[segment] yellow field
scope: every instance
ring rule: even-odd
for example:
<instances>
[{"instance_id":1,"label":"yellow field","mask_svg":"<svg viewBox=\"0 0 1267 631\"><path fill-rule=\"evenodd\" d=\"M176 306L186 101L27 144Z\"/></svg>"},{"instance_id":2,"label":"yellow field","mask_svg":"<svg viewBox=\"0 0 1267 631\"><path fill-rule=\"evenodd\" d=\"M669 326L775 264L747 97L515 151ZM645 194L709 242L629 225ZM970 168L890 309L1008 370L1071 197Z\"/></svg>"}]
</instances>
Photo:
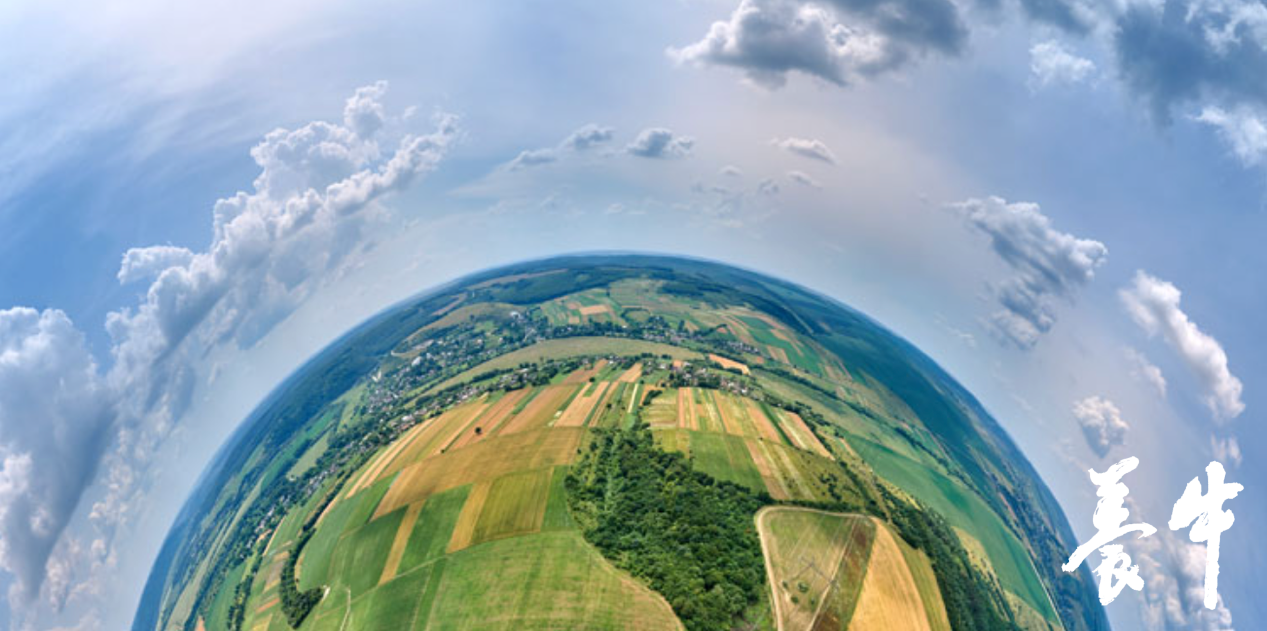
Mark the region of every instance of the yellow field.
<instances>
[{"instance_id":1,"label":"yellow field","mask_svg":"<svg viewBox=\"0 0 1267 631\"><path fill-rule=\"evenodd\" d=\"M466 548L471 545L479 518L491 487L491 483L486 481L474 485L463 505L446 550L449 553Z\"/></svg>"},{"instance_id":2,"label":"yellow field","mask_svg":"<svg viewBox=\"0 0 1267 631\"><path fill-rule=\"evenodd\" d=\"M618 379L619 382L631 383L636 381L641 377L643 368L642 363L637 363L625 371Z\"/></svg>"},{"instance_id":3,"label":"yellow field","mask_svg":"<svg viewBox=\"0 0 1267 631\"><path fill-rule=\"evenodd\" d=\"M570 463L574 459L584 430L580 428L556 428L490 437L464 448L450 451L413 464L403 469L381 501L375 513L375 518L436 493L470 483L487 481L515 471Z\"/></svg>"},{"instance_id":4,"label":"yellow field","mask_svg":"<svg viewBox=\"0 0 1267 631\"><path fill-rule=\"evenodd\" d=\"M802 418L794 412L780 409L776 411L781 420L780 424L784 431L798 448L816 453L830 459L834 459L833 455L821 444Z\"/></svg>"},{"instance_id":5,"label":"yellow field","mask_svg":"<svg viewBox=\"0 0 1267 631\"><path fill-rule=\"evenodd\" d=\"M932 631L951 631L950 623L931 562L925 553L912 547L899 537L893 538L900 548L913 577L923 603L928 620ZM1047 631L1047 626L1040 627L1035 631ZM1022 628L1029 628L1022 624Z\"/></svg>"},{"instance_id":6,"label":"yellow field","mask_svg":"<svg viewBox=\"0 0 1267 631\"><path fill-rule=\"evenodd\" d=\"M499 399L488 407L486 411L450 446L449 450L458 449L493 435L510 416L511 411L530 390L524 389L507 392Z\"/></svg>"},{"instance_id":7,"label":"yellow field","mask_svg":"<svg viewBox=\"0 0 1267 631\"><path fill-rule=\"evenodd\" d=\"M715 354L709 354L709 359L727 369L735 369L746 375L750 374L750 369L746 364Z\"/></svg>"},{"instance_id":8,"label":"yellow field","mask_svg":"<svg viewBox=\"0 0 1267 631\"><path fill-rule=\"evenodd\" d=\"M825 605L834 604L840 591L847 592L856 585L849 583L850 575L839 576L850 558L865 559L871 538L864 536L871 525L867 517L791 507L769 507L758 512L756 519L772 593L771 602L777 627L781 631L809 631L816 628Z\"/></svg>"},{"instance_id":9,"label":"yellow field","mask_svg":"<svg viewBox=\"0 0 1267 631\"><path fill-rule=\"evenodd\" d=\"M782 439L769 418L755 400L745 398L744 401L748 417L753 424L756 434L763 439L775 443L781 443Z\"/></svg>"},{"instance_id":10,"label":"yellow field","mask_svg":"<svg viewBox=\"0 0 1267 631\"><path fill-rule=\"evenodd\" d=\"M695 430L699 429L699 423L696 408L694 404L694 396L691 388L682 388L678 390L677 400L678 418L678 427L685 429Z\"/></svg>"},{"instance_id":11,"label":"yellow field","mask_svg":"<svg viewBox=\"0 0 1267 631\"><path fill-rule=\"evenodd\" d=\"M544 428L554 421L555 416L563 405L577 389L586 386L578 384L548 386L541 390L520 412L504 423L498 433L503 435Z\"/></svg>"},{"instance_id":12,"label":"yellow field","mask_svg":"<svg viewBox=\"0 0 1267 631\"><path fill-rule=\"evenodd\" d=\"M893 536L886 527L880 526L877 531L870 560L856 609L849 625L850 631L932 631L918 588L901 551Z\"/></svg>"},{"instance_id":13,"label":"yellow field","mask_svg":"<svg viewBox=\"0 0 1267 631\"><path fill-rule=\"evenodd\" d=\"M591 412L606 396L613 383L605 381L593 384L593 388L588 393L584 391L576 396L564 411L562 415L553 424L560 427L578 427L584 425Z\"/></svg>"},{"instance_id":14,"label":"yellow field","mask_svg":"<svg viewBox=\"0 0 1267 631\"><path fill-rule=\"evenodd\" d=\"M740 403L737 398L720 391L713 390L707 392L711 396L720 416L725 433L741 436L755 435L755 431L749 431L747 420Z\"/></svg>"},{"instance_id":15,"label":"yellow field","mask_svg":"<svg viewBox=\"0 0 1267 631\"><path fill-rule=\"evenodd\" d=\"M655 430L678 428L680 422L678 402L681 396L680 391L670 389L663 392L651 400L650 404L644 407L642 411L642 418Z\"/></svg>"},{"instance_id":16,"label":"yellow field","mask_svg":"<svg viewBox=\"0 0 1267 631\"><path fill-rule=\"evenodd\" d=\"M384 583L395 577L400 562L405 550L409 538L422 506L421 502L409 506L399 526L379 582Z\"/></svg>"},{"instance_id":17,"label":"yellow field","mask_svg":"<svg viewBox=\"0 0 1267 631\"><path fill-rule=\"evenodd\" d=\"M584 366L574 371L565 378L563 383L576 384L587 383L590 379L594 377L606 366L607 362L604 358L589 366Z\"/></svg>"},{"instance_id":18,"label":"yellow field","mask_svg":"<svg viewBox=\"0 0 1267 631\"><path fill-rule=\"evenodd\" d=\"M790 497L779 476L771 464L765 441L749 440L745 443L757 469L761 476L771 497L777 500L786 500Z\"/></svg>"}]
</instances>

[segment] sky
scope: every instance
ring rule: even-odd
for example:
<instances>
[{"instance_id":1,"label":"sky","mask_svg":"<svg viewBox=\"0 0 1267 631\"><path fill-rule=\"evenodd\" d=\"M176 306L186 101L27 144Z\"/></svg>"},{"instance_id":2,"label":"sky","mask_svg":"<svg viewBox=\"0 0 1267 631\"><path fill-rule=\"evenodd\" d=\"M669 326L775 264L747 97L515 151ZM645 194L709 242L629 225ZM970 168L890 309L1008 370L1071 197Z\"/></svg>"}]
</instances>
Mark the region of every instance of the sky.
<instances>
[{"instance_id":1,"label":"sky","mask_svg":"<svg viewBox=\"0 0 1267 631\"><path fill-rule=\"evenodd\" d=\"M1057 496L1081 542L1094 535L1095 490L1087 474L1134 455L1141 465L1127 476L1132 520L1157 525L1159 533L1127 546L1146 584L1107 606L1115 630L1261 629L1267 612L1258 595L1267 548L1252 536L1267 524L1260 392L1267 384L1262 332L1267 136L1267 6L1257 0L673 0L658 2L315 2L265 3L3 3L0 10L0 456L0 629L118 629L128 627L161 539L214 451L259 401L303 361L350 327L392 303L467 273L528 258L583 251L644 251L705 257L786 278L853 305L914 342L969 388L1011 434ZM1220 600L1213 611L1201 607L1204 546L1167 527L1172 505L1213 459L1246 489L1226 504L1237 520L1222 536Z\"/></svg>"}]
</instances>

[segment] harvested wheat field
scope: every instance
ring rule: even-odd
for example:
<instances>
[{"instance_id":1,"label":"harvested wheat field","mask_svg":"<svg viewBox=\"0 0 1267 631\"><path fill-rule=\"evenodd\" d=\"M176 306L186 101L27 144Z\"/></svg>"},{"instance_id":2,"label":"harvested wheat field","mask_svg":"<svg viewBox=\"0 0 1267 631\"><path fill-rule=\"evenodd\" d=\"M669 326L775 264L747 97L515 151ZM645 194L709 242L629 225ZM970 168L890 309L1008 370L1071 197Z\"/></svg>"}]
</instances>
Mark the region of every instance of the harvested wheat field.
<instances>
[{"instance_id":1,"label":"harvested wheat field","mask_svg":"<svg viewBox=\"0 0 1267 631\"><path fill-rule=\"evenodd\" d=\"M870 561L857 606L848 628L852 631L932 631L918 587L895 538L886 527L878 526Z\"/></svg>"},{"instance_id":2,"label":"harvested wheat field","mask_svg":"<svg viewBox=\"0 0 1267 631\"><path fill-rule=\"evenodd\" d=\"M769 507L758 512L756 519L771 590L772 607L778 631L839 631L847 626L869 558L875 525L868 517L793 507Z\"/></svg>"},{"instance_id":3,"label":"harvested wheat field","mask_svg":"<svg viewBox=\"0 0 1267 631\"><path fill-rule=\"evenodd\" d=\"M746 375L750 374L750 369L746 364L715 354L711 354L707 357L712 361L720 365L724 368L737 370Z\"/></svg>"},{"instance_id":4,"label":"harvested wheat field","mask_svg":"<svg viewBox=\"0 0 1267 631\"><path fill-rule=\"evenodd\" d=\"M491 437L464 448L437 455L405 468L394 481L375 511L375 517L387 514L400 507L424 499L430 495L466 484L486 481L515 471L570 463L575 456L584 430L580 428L555 428L543 430Z\"/></svg>"},{"instance_id":5,"label":"harvested wheat field","mask_svg":"<svg viewBox=\"0 0 1267 631\"><path fill-rule=\"evenodd\" d=\"M560 415L553 425L561 427L578 427L584 425L593 410L604 398L613 383L604 381L591 384L574 397L561 416Z\"/></svg>"}]
</instances>

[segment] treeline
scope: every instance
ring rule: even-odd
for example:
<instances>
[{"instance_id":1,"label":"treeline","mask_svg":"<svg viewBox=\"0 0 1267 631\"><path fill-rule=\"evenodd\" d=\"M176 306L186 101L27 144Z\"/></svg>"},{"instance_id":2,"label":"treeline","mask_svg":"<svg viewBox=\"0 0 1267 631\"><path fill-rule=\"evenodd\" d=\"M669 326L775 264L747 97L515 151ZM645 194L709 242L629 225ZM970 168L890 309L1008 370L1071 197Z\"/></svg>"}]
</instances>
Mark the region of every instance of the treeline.
<instances>
[{"instance_id":1,"label":"treeline","mask_svg":"<svg viewBox=\"0 0 1267 631\"><path fill-rule=\"evenodd\" d=\"M1005 631L1022 631L1013 619L1010 610L997 586L986 578L971 562L956 533L939 514L896 497L882 485L878 485L893 523L902 537L914 547L924 552L930 559L952 628L956 630Z\"/></svg>"},{"instance_id":2,"label":"treeline","mask_svg":"<svg viewBox=\"0 0 1267 631\"><path fill-rule=\"evenodd\" d=\"M761 599L765 584L763 557L752 516L760 507L771 502L770 497L693 470L688 458L656 448L649 428L640 421L628 430L600 430L581 460L573 466L566 481L570 509L585 538L617 566L642 579L664 596L689 631L727 629L742 621L744 613Z\"/></svg>"}]
</instances>

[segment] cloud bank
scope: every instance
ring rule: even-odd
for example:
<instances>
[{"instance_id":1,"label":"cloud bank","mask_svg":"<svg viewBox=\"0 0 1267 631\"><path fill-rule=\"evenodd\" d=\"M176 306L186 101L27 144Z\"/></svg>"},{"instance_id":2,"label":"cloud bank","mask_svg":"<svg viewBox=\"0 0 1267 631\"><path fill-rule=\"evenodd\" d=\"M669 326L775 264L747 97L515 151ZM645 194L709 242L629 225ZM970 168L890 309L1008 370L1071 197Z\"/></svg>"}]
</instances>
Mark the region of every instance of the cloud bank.
<instances>
[{"instance_id":1,"label":"cloud bank","mask_svg":"<svg viewBox=\"0 0 1267 631\"><path fill-rule=\"evenodd\" d=\"M61 311L18 308L0 312L0 558L0 568L17 578L9 599L19 625L29 625L37 595L57 611L74 595L102 593L113 562L111 542L145 498L150 454L178 427L200 375L197 368L209 352L251 347L330 278L337 277L371 238L370 224L385 211L377 202L436 168L459 134L453 116L436 115L434 132L386 134L404 121L387 117L382 101L388 86L383 81L360 89L346 101L341 124L317 121L293 130L276 129L250 151L260 170L250 189L214 203L210 246L200 251L166 245L130 249L122 258L118 276L121 283L147 283L138 303L107 315L112 364L103 372L87 349L81 334ZM66 529L86 500L88 528Z\"/></svg>"},{"instance_id":2,"label":"cloud bank","mask_svg":"<svg viewBox=\"0 0 1267 631\"><path fill-rule=\"evenodd\" d=\"M17 578L9 595L11 602L29 602L42 588L47 561L96 472L97 466L107 449L116 417L114 395L105 384L81 333L63 312L19 307L0 311L0 568Z\"/></svg>"}]
</instances>

